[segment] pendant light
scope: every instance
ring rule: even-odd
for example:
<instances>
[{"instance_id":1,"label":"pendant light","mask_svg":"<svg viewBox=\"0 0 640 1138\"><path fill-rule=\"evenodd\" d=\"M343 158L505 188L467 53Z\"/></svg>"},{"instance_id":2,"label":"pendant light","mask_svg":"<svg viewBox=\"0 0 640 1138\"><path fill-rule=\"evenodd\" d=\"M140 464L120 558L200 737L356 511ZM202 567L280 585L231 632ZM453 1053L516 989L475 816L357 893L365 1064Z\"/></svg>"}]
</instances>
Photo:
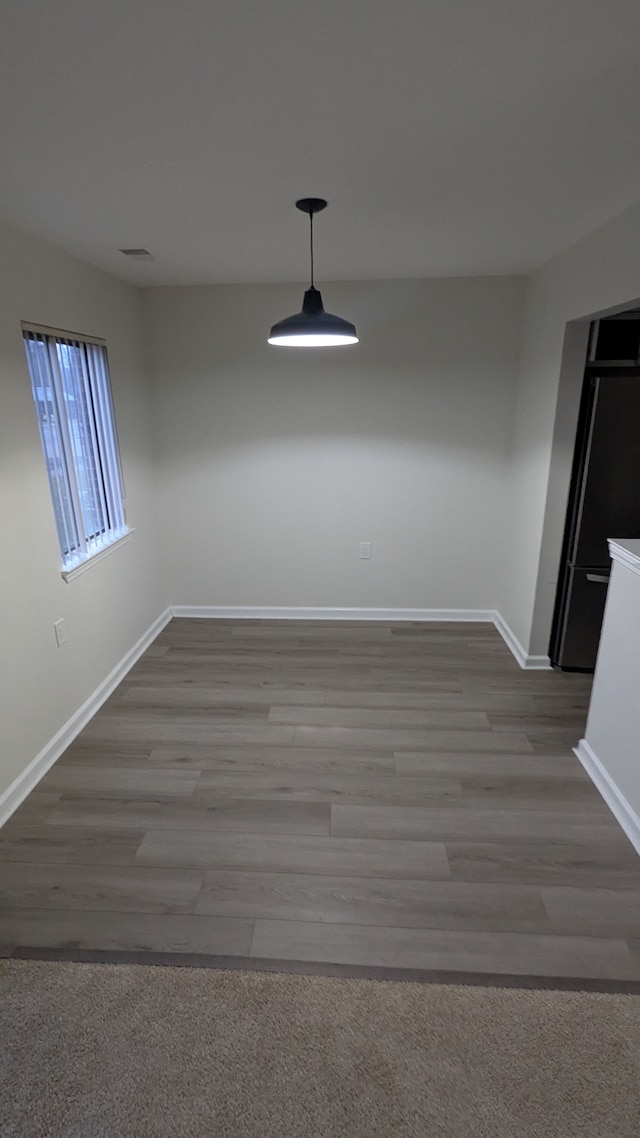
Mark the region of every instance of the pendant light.
<instances>
[{"instance_id":1,"label":"pendant light","mask_svg":"<svg viewBox=\"0 0 640 1138\"><path fill-rule=\"evenodd\" d=\"M296 207L310 216L310 258L311 274L310 287L305 293L301 312L280 321L272 327L268 340L271 345L309 348L347 345L359 342L355 326L351 323L339 317L325 312L322 301L321 293L314 287L313 215L325 209L327 201L319 198L303 198L296 201Z\"/></svg>"}]
</instances>

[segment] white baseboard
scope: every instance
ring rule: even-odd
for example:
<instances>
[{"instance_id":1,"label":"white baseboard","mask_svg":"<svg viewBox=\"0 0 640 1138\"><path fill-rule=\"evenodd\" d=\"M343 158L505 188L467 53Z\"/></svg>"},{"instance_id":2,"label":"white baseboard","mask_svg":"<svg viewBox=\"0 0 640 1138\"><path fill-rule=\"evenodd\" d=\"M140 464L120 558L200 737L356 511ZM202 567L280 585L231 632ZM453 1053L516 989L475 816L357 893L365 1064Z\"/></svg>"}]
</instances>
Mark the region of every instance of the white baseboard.
<instances>
[{"instance_id":1,"label":"white baseboard","mask_svg":"<svg viewBox=\"0 0 640 1138\"><path fill-rule=\"evenodd\" d=\"M551 668L549 657L540 655L528 655L522 645L500 613L496 611L493 615L495 626L520 666L523 670L547 670Z\"/></svg>"},{"instance_id":2,"label":"white baseboard","mask_svg":"<svg viewBox=\"0 0 640 1138\"><path fill-rule=\"evenodd\" d=\"M181 605L171 607L173 617L208 619L243 619L320 620L440 622L481 622L494 624L521 668L528 670L546 670L550 668L549 658L545 656L529 656L498 611L486 609L423 609L339 607L334 608L312 607L206 606Z\"/></svg>"},{"instance_id":3,"label":"white baseboard","mask_svg":"<svg viewBox=\"0 0 640 1138\"><path fill-rule=\"evenodd\" d=\"M458 622L493 622L495 613L491 610L463 609L423 609L342 607L293 607L289 606L275 607L243 606L183 606L171 607L172 616L207 619L260 619L301 620L398 621L425 622L439 621Z\"/></svg>"},{"instance_id":4,"label":"white baseboard","mask_svg":"<svg viewBox=\"0 0 640 1138\"><path fill-rule=\"evenodd\" d=\"M0 827L6 821L95 714L136 662L171 619L171 610L167 609L150 627L88 698L0 797Z\"/></svg>"},{"instance_id":5,"label":"white baseboard","mask_svg":"<svg viewBox=\"0 0 640 1138\"><path fill-rule=\"evenodd\" d=\"M640 819L614 781L587 741L584 737L573 751L576 755L612 813L636 850L640 855Z\"/></svg>"}]
</instances>

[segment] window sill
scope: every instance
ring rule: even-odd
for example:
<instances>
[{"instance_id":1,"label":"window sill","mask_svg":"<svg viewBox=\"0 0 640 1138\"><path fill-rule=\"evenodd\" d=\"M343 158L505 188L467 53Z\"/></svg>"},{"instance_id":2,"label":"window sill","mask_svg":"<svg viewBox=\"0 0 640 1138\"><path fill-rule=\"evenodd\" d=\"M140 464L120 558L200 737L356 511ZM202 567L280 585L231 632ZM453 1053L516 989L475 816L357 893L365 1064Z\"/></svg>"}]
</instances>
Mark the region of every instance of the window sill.
<instances>
[{"instance_id":1,"label":"window sill","mask_svg":"<svg viewBox=\"0 0 640 1138\"><path fill-rule=\"evenodd\" d=\"M62 570L61 575L64 581L69 583L94 565L108 556L127 542L136 530L130 528L127 532L106 547L95 553L70 570Z\"/></svg>"}]
</instances>

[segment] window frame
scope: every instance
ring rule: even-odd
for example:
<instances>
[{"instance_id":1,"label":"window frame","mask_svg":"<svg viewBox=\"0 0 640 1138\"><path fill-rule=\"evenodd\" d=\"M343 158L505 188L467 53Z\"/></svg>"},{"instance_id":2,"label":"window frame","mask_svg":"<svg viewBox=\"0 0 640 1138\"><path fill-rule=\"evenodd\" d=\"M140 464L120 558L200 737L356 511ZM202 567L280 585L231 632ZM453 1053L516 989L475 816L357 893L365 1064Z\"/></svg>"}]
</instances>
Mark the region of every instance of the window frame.
<instances>
[{"instance_id":1,"label":"window frame","mask_svg":"<svg viewBox=\"0 0 640 1138\"><path fill-rule=\"evenodd\" d=\"M104 339L23 321L21 330L52 503L63 579L69 581L128 540L132 532L127 523L125 504L125 489L106 343ZM29 347L35 343L43 345L43 354Z\"/></svg>"}]
</instances>

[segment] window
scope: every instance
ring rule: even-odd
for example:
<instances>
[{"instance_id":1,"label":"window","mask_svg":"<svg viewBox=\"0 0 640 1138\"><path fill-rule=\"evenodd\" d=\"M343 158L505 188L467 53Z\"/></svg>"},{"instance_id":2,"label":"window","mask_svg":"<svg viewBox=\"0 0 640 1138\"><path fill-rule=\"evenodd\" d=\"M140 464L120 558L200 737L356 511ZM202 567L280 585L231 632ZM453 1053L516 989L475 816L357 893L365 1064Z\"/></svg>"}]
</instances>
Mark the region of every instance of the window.
<instances>
[{"instance_id":1,"label":"window","mask_svg":"<svg viewBox=\"0 0 640 1138\"><path fill-rule=\"evenodd\" d=\"M97 340L23 325L23 335L49 481L61 553L63 576L68 576L128 533L123 505L123 485L105 343Z\"/></svg>"}]
</instances>

